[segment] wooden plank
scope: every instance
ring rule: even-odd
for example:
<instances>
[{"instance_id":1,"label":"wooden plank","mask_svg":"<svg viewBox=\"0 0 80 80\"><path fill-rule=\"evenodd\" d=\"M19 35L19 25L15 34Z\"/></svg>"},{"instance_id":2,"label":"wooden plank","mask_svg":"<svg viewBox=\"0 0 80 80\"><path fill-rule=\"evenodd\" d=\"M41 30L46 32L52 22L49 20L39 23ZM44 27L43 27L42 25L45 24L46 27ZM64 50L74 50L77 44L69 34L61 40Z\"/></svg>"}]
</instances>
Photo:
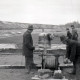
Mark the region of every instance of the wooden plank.
<instances>
[{"instance_id":1,"label":"wooden plank","mask_svg":"<svg viewBox=\"0 0 80 80\"><path fill-rule=\"evenodd\" d=\"M38 79L41 80L69 80L67 79Z\"/></svg>"}]
</instances>

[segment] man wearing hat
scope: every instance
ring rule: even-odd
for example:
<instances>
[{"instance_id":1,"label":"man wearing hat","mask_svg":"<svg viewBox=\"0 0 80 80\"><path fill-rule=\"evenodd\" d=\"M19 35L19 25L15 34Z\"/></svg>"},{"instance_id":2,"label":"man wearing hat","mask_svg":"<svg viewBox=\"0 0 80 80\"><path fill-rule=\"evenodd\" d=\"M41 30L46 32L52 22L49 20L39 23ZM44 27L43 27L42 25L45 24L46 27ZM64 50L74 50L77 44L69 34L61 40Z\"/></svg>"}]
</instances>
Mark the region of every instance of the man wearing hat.
<instances>
[{"instance_id":1,"label":"man wearing hat","mask_svg":"<svg viewBox=\"0 0 80 80\"><path fill-rule=\"evenodd\" d=\"M70 28L66 28L68 40L69 39L73 38L72 37L72 35L69 29Z\"/></svg>"},{"instance_id":2,"label":"man wearing hat","mask_svg":"<svg viewBox=\"0 0 80 80\"><path fill-rule=\"evenodd\" d=\"M72 40L78 41L78 34L76 29L74 25L71 25L72 31ZM75 62L73 62L73 72L71 73L75 73L76 69Z\"/></svg>"},{"instance_id":3,"label":"man wearing hat","mask_svg":"<svg viewBox=\"0 0 80 80\"><path fill-rule=\"evenodd\" d=\"M76 40L77 42L78 38L78 35L77 30L76 30L74 25L71 25L72 31L72 40Z\"/></svg>"},{"instance_id":4,"label":"man wearing hat","mask_svg":"<svg viewBox=\"0 0 80 80\"><path fill-rule=\"evenodd\" d=\"M36 48L33 46L33 42L32 35L31 34L33 30L33 26L31 25L30 24L27 30L23 35L23 54L25 57L25 68L27 69L27 73L28 71L29 73L32 68L33 60L33 50Z\"/></svg>"}]
</instances>

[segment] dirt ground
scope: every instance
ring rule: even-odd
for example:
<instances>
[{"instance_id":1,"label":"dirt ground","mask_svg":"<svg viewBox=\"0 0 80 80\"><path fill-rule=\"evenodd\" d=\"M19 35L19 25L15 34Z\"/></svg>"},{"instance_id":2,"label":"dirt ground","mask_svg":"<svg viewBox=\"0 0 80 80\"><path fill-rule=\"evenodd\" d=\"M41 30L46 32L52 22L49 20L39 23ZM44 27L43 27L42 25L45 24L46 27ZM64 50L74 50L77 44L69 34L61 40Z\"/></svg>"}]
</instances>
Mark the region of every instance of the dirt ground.
<instances>
[{"instance_id":1,"label":"dirt ground","mask_svg":"<svg viewBox=\"0 0 80 80\"><path fill-rule=\"evenodd\" d=\"M29 73L31 74L27 74L25 69L0 69L0 80L31 80L31 76L32 78L36 73L37 75L37 70L33 71L35 73L33 74Z\"/></svg>"},{"instance_id":2,"label":"dirt ground","mask_svg":"<svg viewBox=\"0 0 80 80\"><path fill-rule=\"evenodd\" d=\"M37 70L33 70L34 73L27 74L25 69L0 69L0 80L33 80L31 79L33 76L38 74ZM69 80L72 80L70 79L75 80L76 80L75 77L75 75L71 75L67 72L66 71L68 71L68 69L65 71L65 69L63 73L65 77Z\"/></svg>"},{"instance_id":3,"label":"dirt ground","mask_svg":"<svg viewBox=\"0 0 80 80\"><path fill-rule=\"evenodd\" d=\"M32 70L32 72L34 72L34 74L31 73L30 74L27 74L25 68L0 68L0 80L31 80L31 77L34 77L34 75L37 75L38 74L37 69L36 70ZM14 66L16 65L16 66L24 66L24 56L23 59L22 59L22 55L8 55L7 57L6 55L0 55L0 65L13 65ZM66 76L66 78L69 78L69 80L72 78L73 80L75 80L75 76L74 75L70 75L68 72L71 70L69 68L68 69L63 69L63 74L64 74L64 76ZM34 55L34 61L35 63L40 64L41 63L40 57L38 55ZM62 57L59 60L62 63L63 60L62 60ZM21 61L23 61L21 64ZM15 58L15 59L14 58ZM22 59L22 60L21 59Z\"/></svg>"},{"instance_id":4,"label":"dirt ground","mask_svg":"<svg viewBox=\"0 0 80 80\"><path fill-rule=\"evenodd\" d=\"M0 68L0 80L33 80L30 78L35 77L33 76L38 74L38 71L37 70L39 69L35 69L31 71L35 73L33 75L32 73L28 74L26 73L26 69L24 68ZM0 59L4 58L3 59L0 63L0 65L4 64L5 65L14 65L15 67L15 65L19 66L20 64L20 66L23 65L24 67L24 58L23 56L23 61L21 65L21 61L22 56L20 55L7 55L9 56L4 55L2 56L0 56ZM75 76L74 75L70 75L68 72L70 71L69 67L68 69L63 69L63 72L64 76L70 80L71 79L75 80ZM38 56L36 55L34 55L34 62L40 64L41 61L40 60ZM61 61L62 64L62 56L59 60ZM14 60L14 58L15 58L15 59ZM13 63L12 64L12 62L13 62Z\"/></svg>"}]
</instances>

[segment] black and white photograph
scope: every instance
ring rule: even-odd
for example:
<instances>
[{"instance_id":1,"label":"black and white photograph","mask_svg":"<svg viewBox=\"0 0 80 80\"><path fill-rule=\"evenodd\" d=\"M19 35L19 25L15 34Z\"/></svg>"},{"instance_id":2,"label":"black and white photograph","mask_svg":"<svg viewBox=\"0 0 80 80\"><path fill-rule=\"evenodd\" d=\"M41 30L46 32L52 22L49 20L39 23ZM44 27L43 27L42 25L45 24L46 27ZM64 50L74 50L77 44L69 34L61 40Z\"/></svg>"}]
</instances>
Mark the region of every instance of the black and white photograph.
<instances>
[{"instance_id":1,"label":"black and white photograph","mask_svg":"<svg viewBox=\"0 0 80 80\"><path fill-rule=\"evenodd\" d=\"M0 80L80 80L80 1L78 0L0 0Z\"/></svg>"}]
</instances>

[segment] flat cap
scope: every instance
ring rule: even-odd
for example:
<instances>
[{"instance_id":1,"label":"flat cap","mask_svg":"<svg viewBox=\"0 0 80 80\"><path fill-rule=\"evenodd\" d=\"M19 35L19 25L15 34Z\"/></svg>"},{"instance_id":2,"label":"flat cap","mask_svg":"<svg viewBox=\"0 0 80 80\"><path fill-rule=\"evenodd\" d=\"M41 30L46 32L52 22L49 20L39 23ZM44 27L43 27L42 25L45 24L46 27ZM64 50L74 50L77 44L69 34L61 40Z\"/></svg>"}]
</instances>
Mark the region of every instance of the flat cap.
<instances>
[{"instance_id":1,"label":"flat cap","mask_svg":"<svg viewBox=\"0 0 80 80\"><path fill-rule=\"evenodd\" d=\"M66 36L62 35L61 37L60 35L60 40L62 41L66 39Z\"/></svg>"},{"instance_id":2,"label":"flat cap","mask_svg":"<svg viewBox=\"0 0 80 80\"><path fill-rule=\"evenodd\" d=\"M29 25L28 28L28 30L33 30L33 25Z\"/></svg>"}]
</instances>

